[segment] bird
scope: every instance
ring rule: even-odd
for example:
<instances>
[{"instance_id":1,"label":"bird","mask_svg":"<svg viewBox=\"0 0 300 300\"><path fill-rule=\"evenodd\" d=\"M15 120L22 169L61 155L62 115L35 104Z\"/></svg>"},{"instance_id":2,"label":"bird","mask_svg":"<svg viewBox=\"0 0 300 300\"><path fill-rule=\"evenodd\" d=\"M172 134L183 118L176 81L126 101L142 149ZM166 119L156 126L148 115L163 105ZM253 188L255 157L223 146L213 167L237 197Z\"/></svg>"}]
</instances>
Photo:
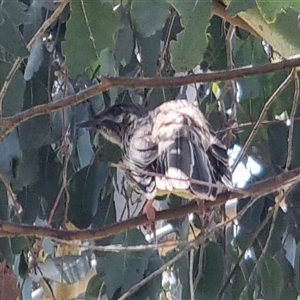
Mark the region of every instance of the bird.
<instances>
[{"instance_id":1,"label":"bird","mask_svg":"<svg viewBox=\"0 0 300 300\"><path fill-rule=\"evenodd\" d=\"M78 127L90 127L95 128L109 141L119 146L122 153L122 161L125 171L125 177L134 190L144 195L149 202L148 209L155 197L173 194L189 200L208 200L213 201L222 188L231 189L231 173L228 163L227 147L218 138L196 103L192 103L184 99L177 99L164 102L153 110L149 110L144 106L133 103L119 103L105 109L87 121L80 123ZM149 220L155 218L153 213L145 211Z\"/></svg>"}]
</instances>

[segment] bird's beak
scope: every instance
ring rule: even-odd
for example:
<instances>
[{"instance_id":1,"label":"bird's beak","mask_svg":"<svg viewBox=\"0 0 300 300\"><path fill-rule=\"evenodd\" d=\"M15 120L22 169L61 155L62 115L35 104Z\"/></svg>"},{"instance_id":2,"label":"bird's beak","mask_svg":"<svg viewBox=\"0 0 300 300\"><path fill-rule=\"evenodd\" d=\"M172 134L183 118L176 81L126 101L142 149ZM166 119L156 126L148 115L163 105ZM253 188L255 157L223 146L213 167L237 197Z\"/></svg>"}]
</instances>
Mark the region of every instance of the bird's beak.
<instances>
[{"instance_id":1,"label":"bird's beak","mask_svg":"<svg viewBox=\"0 0 300 300\"><path fill-rule=\"evenodd\" d=\"M94 127L95 127L95 123L94 120L86 120L88 121L81 122L76 124L77 127L79 128Z\"/></svg>"}]
</instances>

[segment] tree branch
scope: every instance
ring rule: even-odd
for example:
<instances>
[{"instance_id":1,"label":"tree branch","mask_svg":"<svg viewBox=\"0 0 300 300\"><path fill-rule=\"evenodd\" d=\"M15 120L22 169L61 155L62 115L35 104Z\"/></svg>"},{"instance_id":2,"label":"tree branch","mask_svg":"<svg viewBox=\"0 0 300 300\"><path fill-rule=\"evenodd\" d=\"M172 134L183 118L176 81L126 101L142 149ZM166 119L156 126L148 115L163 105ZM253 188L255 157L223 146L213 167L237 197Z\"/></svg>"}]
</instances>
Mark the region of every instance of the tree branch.
<instances>
[{"instance_id":1,"label":"tree branch","mask_svg":"<svg viewBox=\"0 0 300 300\"><path fill-rule=\"evenodd\" d=\"M0 237L25 236L37 236L54 238L67 241L74 240L90 240L101 239L130 229L144 224L148 221L145 215L141 215L133 218L97 229L90 229L78 231L69 231L39 226L34 226L22 224L15 224L10 222L0 221ZM261 197L276 191L285 187L288 185L292 186L300 182L300 167L291 171L283 173L274 177L253 184L243 191L245 193L245 197L250 196L254 198ZM161 211L156 213L156 220L165 220L179 218L183 217L190 213L198 211L200 206L195 202L191 202L186 205L171 209ZM215 201L209 201L205 202L205 207L206 209L221 205L232 199L237 198L241 194L238 192L227 192L219 195Z\"/></svg>"},{"instance_id":2,"label":"tree branch","mask_svg":"<svg viewBox=\"0 0 300 300\"><path fill-rule=\"evenodd\" d=\"M209 82L227 80L236 79L259 74L264 74L286 69L290 69L295 67L300 66L300 56L273 63L270 63L258 66L247 66L230 70L214 72L202 74L195 74L182 77L158 78L134 78L112 77L113 78L102 77L102 83L95 85L59 101L44 104L36 106L16 114L10 117L0 118L0 125L2 128L0 135L0 140L2 139L15 128L22 123L34 117L51 113L64 108L68 106L77 104L82 102L89 98L109 89L114 87L137 88L161 88L171 86L179 86L196 83L197 82Z\"/></svg>"}]
</instances>

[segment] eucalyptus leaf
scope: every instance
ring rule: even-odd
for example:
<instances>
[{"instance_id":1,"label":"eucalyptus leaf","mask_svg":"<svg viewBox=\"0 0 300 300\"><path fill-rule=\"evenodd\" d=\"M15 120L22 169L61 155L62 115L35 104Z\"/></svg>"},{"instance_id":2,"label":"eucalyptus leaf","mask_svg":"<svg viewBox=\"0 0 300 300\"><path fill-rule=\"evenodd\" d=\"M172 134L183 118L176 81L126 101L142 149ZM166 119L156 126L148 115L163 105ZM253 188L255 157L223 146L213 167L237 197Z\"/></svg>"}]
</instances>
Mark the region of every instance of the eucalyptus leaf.
<instances>
[{"instance_id":1,"label":"eucalyptus leaf","mask_svg":"<svg viewBox=\"0 0 300 300\"><path fill-rule=\"evenodd\" d=\"M283 285L283 276L282 271L278 263L270 256L266 254L260 260L258 266L258 271L261 278L262 284L262 292L265 300L271 299L269 300L279 299L280 295Z\"/></svg>"},{"instance_id":2,"label":"eucalyptus leaf","mask_svg":"<svg viewBox=\"0 0 300 300\"><path fill-rule=\"evenodd\" d=\"M208 26L208 22L211 16L211 1L207 0L203 1L191 0L193 1L169 0L181 17L181 22L183 29L177 36L177 40L171 42L170 49L172 66L177 71L187 71L192 69L199 64L203 58L204 52L207 45L206 30ZM193 34L197 31L197 35Z\"/></svg>"},{"instance_id":3,"label":"eucalyptus leaf","mask_svg":"<svg viewBox=\"0 0 300 300\"><path fill-rule=\"evenodd\" d=\"M112 6L106 3L102 3L99 1L90 1L86 0L82 1L76 0L71 2L72 11L72 15L67 24L66 40L63 44L63 51L67 58L67 63L70 70L71 74L76 75L82 73L90 64L98 59L102 50L109 47L112 47L114 42L113 35L122 27L117 13L113 11ZM73 51L75 47L77 51Z\"/></svg>"},{"instance_id":4,"label":"eucalyptus leaf","mask_svg":"<svg viewBox=\"0 0 300 300\"><path fill-rule=\"evenodd\" d=\"M99 163L88 166L75 173L69 182L68 187L69 194L70 200L69 204L68 217L71 222L78 228L87 228L92 222L92 218L96 213L98 204L98 200L100 193L100 191L104 184L108 173L108 169L106 165Z\"/></svg>"},{"instance_id":5,"label":"eucalyptus leaf","mask_svg":"<svg viewBox=\"0 0 300 300\"><path fill-rule=\"evenodd\" d=\"M139 34L144 37L148 37L154 34L157 30L161 30L163 28L164 24L170 13L169 8L169 4L165 0L157 1L153 0L147 1L133 0L131 4L131 14L133 19L135 23L136 29Z\"/></svg>"},{"instance_id":6,"label":"eucalyptus leaf","mask_svg":"<svg viewBox=\"0 0 300 300\"><path fill-rule=\"evenodd\" d=\"M97 270L99 274L104 273L104 279L108 298L110 299L122 294L130 289L129 288L143 279L147 271L150 257L153 255L153 251L149 250L138 252L122 252L118 253L108 252L98 252L96 256L97 258ZM133 229L124 233L117 234L112 242L113 244L132 245L130 246L146 244L144 237L137 229ZM118 272L114 271L118 268Z\"/></svg>"},{"instance_id":7,"label":"eucalyptus leaf","mask_svg":"<svg viewBox=\"0 0 300 300\"><path fill-rule=\"evenodd\" d=\"M208 242L205 246L202 265L203 265L202 274L199 284L195 292L195 296L198 299L206 299L208 300L217 299L218 292L219 292L222 286L225 267L224 262L224 255L220 245L212 242Z\"/></svg>"},{"instance_id":8,"label":"eucalyptus leaf","mask_svg":"<svg viewBox=\"0 0 300 300\"><path fill-rule=\"evenodd\" d=\"M3 100L2 109L2 116L5 117L10 116L21 111L23 106L24 98L25 82L23 78L22 73L18 70L17 70L10 83L9 89L6 92ZM9 73L13 67L13 65L7 62L0 60L0 86L2 87L7 78ZM1 25L0 30L1 32ZM1 35L0 38L1 41Z\"/></svg>"}]
</instances>

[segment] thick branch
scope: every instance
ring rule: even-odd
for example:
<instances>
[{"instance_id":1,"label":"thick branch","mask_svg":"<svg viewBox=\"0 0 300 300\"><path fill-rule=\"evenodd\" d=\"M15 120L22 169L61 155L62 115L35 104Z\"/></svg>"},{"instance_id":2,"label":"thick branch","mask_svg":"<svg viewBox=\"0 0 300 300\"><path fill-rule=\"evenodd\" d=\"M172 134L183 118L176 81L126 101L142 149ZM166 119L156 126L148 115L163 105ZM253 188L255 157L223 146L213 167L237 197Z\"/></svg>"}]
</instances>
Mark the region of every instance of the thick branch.
<instances>
[{"instance_id":1,"label":"thick branch","mask_svg":"<svg viewBox=\"0 0 300 300\"><path fill-rule=\"evenodd\" d=\"M102 77L102 84L98 84L84 90L74 95L65 98L59 101L36 106L7 118L0 118L0 126L2 127L2 131L0 135L0 139L2 139L15 128L23 122L37 116L47 114L64 108L68 106L80 103L89 98L109 89L114 87L139 88L160 88L172 86L179 86L196 83L197 82L209 82L236 79L259 74L269 73L280 70L289 69L300 66L300 58L298 55L297 57L273 63L266 64L258 66L247 66L230 70L200 74L190 75L182 77L160 78L130 78L114 77L110 78Z\"/></svg>"},{"instance_id":2,"label":"thick branch","mask_svg":"<svg viewBox=\"0 0 300 300\"><path fill-rule=\"evenodd\" d=\"M36 236L47 237L70 241L71 240L85 240L92 239L92 240L104 238L130 229L147 223L147 219L145 215L136 217L98 229L92 229L77 231L72 231L60 230L46 227L18 224L2 221L0 223L0 237L25 236ZM245 196L250 196L254 198L260 197L276 191L283 188L288 185L294 185L300 182L300 168L290 171L254 184L244 190ZM156 214L156 220L163 220L179 218L186 216L189 213L195 212L199 210L198 204L194 202L190 202L189 204L179 207L173 209L169 209L161 211ZM216 201L207 201L205 204L205 208L210 208L225 203L229 200L241 195L238 191L231 193L224 193L219 195Z\"/></svg>"}]
</instances>

